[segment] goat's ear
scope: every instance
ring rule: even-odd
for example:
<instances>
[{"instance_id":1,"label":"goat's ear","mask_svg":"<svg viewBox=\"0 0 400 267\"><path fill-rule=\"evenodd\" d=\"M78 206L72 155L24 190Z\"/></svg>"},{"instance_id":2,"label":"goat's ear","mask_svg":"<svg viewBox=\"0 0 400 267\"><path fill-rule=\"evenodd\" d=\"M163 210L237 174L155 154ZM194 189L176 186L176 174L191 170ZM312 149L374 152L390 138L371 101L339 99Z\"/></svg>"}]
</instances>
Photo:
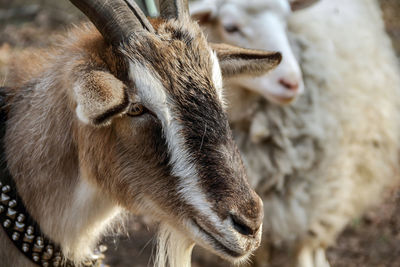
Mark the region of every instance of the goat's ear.
<instances>
[{"instance_id":1,"label":"goat's ear","mask_svg":"<svg viewBox=\"0 0 400 267\"><path fill-rule=\"evenodd\" d=\"M77 104L76 111L78 117L83 123L100 126L110 123L112 118L124 112L127 108L129 101L127 91L123 82L110 73L105 71L99 71L89 71L83 75L79 82L76 83L74 87L74 91Z\"/></svg>"},{"instance_id":2,"label":"goat's ear","mask_svg":"<svg viewBox=\"0 0 400 267\"><path fill-rule=\"evenodd\" d=\"M301 9L306 8L318 2L320 0L291 0L289 1L291 6L292 11L296 11Z\"/></svg>"},{"instance_id":3,"label":"goat's ear","mask_svg":"<svg viewBox=\"0 0 400 267\"><path fill-rule=\"evenodd\" d=\"M262 75L271 70L277 67L281 61L282 57L279 52L273 52L258 50L246 49L233 46L225 44L216 44L210 43L212 49L216 52L219 62L221 68L222 74L224 78L229 78L235 76L243 75L250 76L257 76Z\"/></svg>"},{"instance_id":4,"label":"goat's ear","mask_svg":"<svg viewBox=\"0 0 400 267\"><path fill-rule=\"evenodd\" d=\"M204 24L210 22L215 18L216 14L216 9L217 9L216 5L215 0L209 1L211 0L202 0L198 1L195 1L190 3L189 7L191 16L193 20L197 21L200 24Z\"/></svg>"}]
</instances>

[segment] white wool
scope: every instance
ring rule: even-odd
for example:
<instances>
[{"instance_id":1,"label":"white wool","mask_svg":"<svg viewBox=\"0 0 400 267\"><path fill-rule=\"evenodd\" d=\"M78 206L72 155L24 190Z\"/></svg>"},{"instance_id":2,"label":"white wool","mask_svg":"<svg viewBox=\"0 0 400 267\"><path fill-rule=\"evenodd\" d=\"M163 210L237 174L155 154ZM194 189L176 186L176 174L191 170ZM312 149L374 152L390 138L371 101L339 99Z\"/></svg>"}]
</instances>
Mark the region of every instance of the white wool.
<instances>
[{"instance_id":1,"label":"white wool","mask_svg":"<svg viewBox=\"0 0 400 267\"><path fill-rule=\"evenodd\" d=\"M323 258L323 252L318 250L332 244L339 233L352 218L361 214L370 205L378 203L382 192L387 186L395 184L399 179L398 175L399 121L400 81L398 63L389 39L385 32L380 10L375 0L324 0L310 8L293 14L289 22L289 27L300 55L300 61L306 86L304 94L292 105L283 107L268 103L260 97L230 85L227 94L230 98L230 115L234 134L243 157L251 182L264 201L266 242L280 243L284 242L302 247L307 246L319 253L315 258ZM244 111L251 107L249 113Z\"/></svg>"}]
</instances>

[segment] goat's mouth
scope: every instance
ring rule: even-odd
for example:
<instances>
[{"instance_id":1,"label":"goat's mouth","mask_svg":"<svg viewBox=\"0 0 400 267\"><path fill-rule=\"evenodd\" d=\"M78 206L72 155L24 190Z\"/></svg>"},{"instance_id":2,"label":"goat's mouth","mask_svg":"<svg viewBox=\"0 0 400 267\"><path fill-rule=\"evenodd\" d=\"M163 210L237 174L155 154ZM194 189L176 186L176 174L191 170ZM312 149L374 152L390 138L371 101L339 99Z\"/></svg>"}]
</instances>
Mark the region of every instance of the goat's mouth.
<instances>
[{"instance_id":1,"label":"goat's mouth","mask_svg":"<svg viewBox=\"0 0 400 267\"><path fill-rule=\"evenodd\" d=\"M250 256L254 249L258 247L260 241L252 242L251 240L247 240L242 243L245 243L244 248L239 248L243 246L238 246L238 243L241 238L237 239L236 237L234 241L220 241L223 239L221 234L214 234L201 225L199 222L193 219L191 224L194 229L200 234L196 235L202 240L199 244L206 248L211 249L214 253L227 260L233 262L239 262L245 260Z\"/></svg>"},{"instance_id":2,"label":"goat's mouth","mask_svg":"<svg viewBox=\"0 0 400 267\"><path fill-rule=\"evenodd\" d=\"M221 242L214 237L211 233L206 230L201 226L200 226L196 220L193 220L194 225L208 238L209 238L209 241L211 241L212 245L215 249L224 253L234 258L239 258L245 255L229 248Z\"/></svg>"}]
</instances>

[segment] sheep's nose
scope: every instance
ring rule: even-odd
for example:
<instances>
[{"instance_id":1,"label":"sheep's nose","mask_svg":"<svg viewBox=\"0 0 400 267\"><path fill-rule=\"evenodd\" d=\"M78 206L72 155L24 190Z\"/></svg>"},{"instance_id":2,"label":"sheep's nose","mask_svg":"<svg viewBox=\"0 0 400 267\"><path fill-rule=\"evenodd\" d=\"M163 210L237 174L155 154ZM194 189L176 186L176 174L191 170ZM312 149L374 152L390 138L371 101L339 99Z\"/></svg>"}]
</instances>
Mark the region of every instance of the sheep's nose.
<instances>
[{"instance_id":1,"label":"sheep's nose","mask_svg":"<svg viewBox=\"0 0 400 267\"><path fill-rule=\"evenodd\" d=\"M231 211L230 216L233 228L242 235L247 236L254 237L261 226L263 221L263 208L262 201L257 195L255 201L252 201L253 206L245 212L240 213L232 212Z\"/></svg>"},{"instance_id":2,"label":"sheep's nose","mask_svg":"<svg viewBox=\"0 0 400 267\"><path fill-rule=\"evenodd\" d=\"M279 80L279 83L289 90L294 91L298 90L299 88L299 82L295 81L291 81L287 79L283 78Z\"/></svg>"}]
</instances>

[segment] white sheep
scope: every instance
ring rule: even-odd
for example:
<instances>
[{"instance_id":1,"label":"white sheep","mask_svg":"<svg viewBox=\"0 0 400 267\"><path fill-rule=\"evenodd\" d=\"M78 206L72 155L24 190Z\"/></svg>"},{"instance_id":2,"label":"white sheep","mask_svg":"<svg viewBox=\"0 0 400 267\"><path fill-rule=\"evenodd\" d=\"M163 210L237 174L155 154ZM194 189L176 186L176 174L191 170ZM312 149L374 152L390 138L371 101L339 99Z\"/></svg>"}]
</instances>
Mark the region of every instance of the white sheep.
<instances>
[{"instance_id":1,"label":"white sheep","mask_svg":"<svg viewBox=\"0 0 400 267\"><path fill-rule=\"evenodd\" d=\"M226 80L232 128L245 162L251 182L263 199L265 216L264 223L264 243L287 244L294 250L293 259L297 266L307 267L311 266L318 267L329 266L325 256L325 249L334 243L337 236L353 217L358 216L370 206L378 202L385 188L397 182L399 177L399 105L400 81L398 64L389 39L385 31L380 9L375 0L324 0L315 5L300 12L291 13L290 8L308 5L309 1L267 0L224 0L210 1L205 0L192 3L192 14L204 27L211 41L222 41L252 48L281 49L288 62L293 60L293 54L297 54L303 75L305 90L292 105L283 107L266 101L263 97L276 102L277 98L268 93L270 82L279 87L279 81L287 76L291 68L283 61L280 74L272 72L264 84L251 83L246 80ZM266 259L255 258L259 265L265 264ZM292 40L291 47L287 47L288 39ZM280 93L286 89L280 86Z\"/></svg>"}]
</instances>

